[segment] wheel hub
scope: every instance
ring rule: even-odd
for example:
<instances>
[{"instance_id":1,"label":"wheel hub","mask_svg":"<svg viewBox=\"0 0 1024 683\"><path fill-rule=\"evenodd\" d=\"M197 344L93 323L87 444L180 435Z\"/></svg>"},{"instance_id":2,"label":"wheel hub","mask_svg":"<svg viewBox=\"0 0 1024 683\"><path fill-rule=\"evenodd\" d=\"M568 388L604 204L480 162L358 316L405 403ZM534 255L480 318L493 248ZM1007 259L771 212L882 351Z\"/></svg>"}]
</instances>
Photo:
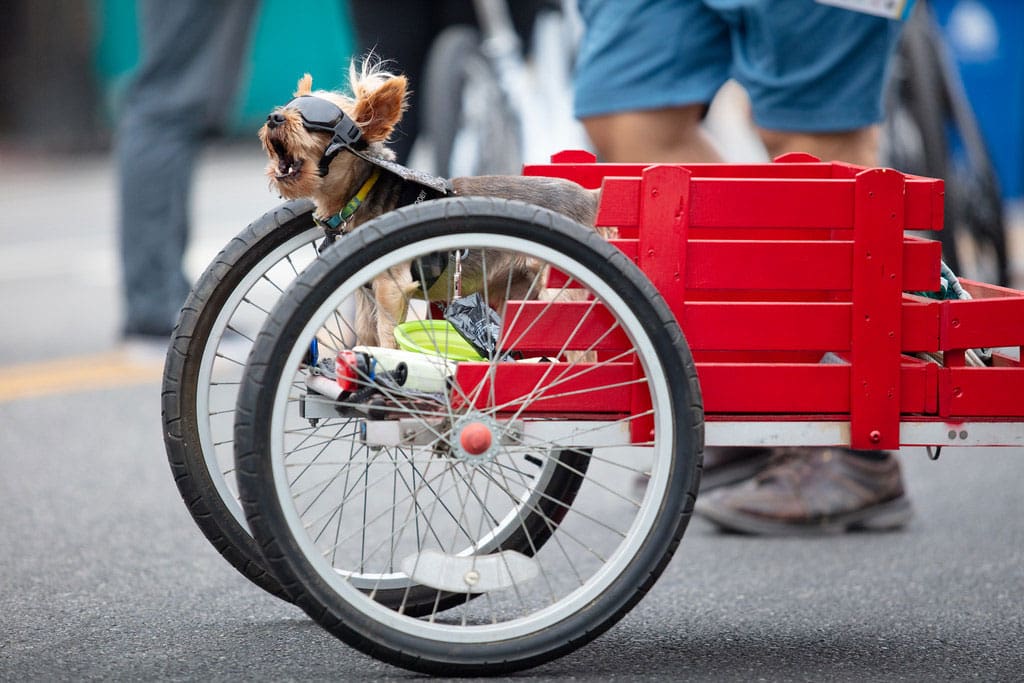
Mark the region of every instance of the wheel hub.
<instances>
[{"instance_id":1,"label":"wheel hub","mask_svg":"<svg viewBox=\"0 0 1024 683\"><path fill-rule=\"evenodd\" d=\"M451 441L452 453L456 458L472 465L477 465L489 462L496 456L501 439L501 427L498 422L486 416L474 413L462 417L454 426L451 433Z\"/></svg>"}]
</instances>

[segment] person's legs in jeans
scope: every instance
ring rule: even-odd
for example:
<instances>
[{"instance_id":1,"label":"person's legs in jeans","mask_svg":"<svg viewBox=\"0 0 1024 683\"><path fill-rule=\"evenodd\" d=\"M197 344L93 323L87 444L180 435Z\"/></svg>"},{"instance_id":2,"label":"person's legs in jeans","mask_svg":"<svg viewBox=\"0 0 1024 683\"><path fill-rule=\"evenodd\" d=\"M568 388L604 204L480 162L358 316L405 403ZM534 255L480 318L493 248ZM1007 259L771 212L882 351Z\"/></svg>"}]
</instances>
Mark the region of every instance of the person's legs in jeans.
<instances>
[{"instance_id":1,"label":"person's legs in jeans","mask_svg":"<svg viewBox=\"0 0 1024 683\"><path fill-rule=\"evenodd\" d=\"M120 240L124 299L124 336L167 338L190 287L181 267L189 233L189 194L194 163L203 136L225 114L233 99L256 5L253 0L163 2L152 0L139 3L141 61L125 99L117 132L116 154L118 163Z\"/></svg>"}]
</instances>

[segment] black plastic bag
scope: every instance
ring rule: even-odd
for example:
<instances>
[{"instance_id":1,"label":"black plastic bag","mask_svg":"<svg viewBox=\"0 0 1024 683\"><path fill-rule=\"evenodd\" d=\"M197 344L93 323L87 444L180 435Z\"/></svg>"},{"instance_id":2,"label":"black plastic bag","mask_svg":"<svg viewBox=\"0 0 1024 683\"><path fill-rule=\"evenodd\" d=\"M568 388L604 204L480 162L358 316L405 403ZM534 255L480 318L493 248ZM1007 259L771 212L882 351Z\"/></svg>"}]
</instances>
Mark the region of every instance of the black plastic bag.
<instances>
[{"instance_id":1,"label":"black plastic bag","mask_svg":"<svg viewBox=\"0 0 1024 683\"><path fill-rule=\"evenodd\" d=\"M452 301L445 311L445 317L466 341L484 358L495 358L501 327L501 319L497 312L491 309L480 293L479 292Z\"/></svg>"}]
</instances>

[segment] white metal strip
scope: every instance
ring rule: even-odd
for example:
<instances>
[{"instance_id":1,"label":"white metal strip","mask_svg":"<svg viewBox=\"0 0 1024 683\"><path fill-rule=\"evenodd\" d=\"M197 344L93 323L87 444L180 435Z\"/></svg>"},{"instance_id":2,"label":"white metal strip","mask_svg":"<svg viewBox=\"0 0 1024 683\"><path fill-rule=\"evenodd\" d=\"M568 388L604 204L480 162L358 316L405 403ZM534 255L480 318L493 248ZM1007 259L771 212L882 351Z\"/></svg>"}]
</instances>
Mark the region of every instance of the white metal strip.
<instances>
[{"instance_id":1,"label":"white metal strip","mask_svg":"<svg viewBox=\"0 0 1024 683\"><path fill-rule=\"evenodd\" d=\"M844 421L724 421L710 420L705 425L705 443L709 446L850 446L850 424ZM947 422L905 421L900 424L900 442L902 446L1024 446L1024 422Z\"/></svg>"}]
</instances>

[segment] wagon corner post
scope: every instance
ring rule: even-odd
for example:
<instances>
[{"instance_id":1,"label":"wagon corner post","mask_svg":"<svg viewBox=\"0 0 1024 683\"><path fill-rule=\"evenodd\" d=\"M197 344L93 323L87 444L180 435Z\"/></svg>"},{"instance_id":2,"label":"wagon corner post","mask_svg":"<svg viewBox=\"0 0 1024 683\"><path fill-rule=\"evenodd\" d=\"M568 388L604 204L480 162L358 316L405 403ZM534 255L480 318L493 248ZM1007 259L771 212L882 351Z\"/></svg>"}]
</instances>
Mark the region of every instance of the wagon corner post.
<instances>
[{"instance_id":1,"label":"wagon corner post","mask_svg":"<svg viewBox=\"0 0 1024 683\"><path fill-rule=\"evenodd\" d=\"M900 405L902 266L906 192L904 175L891 169L875 168L859 172L854 179L854 243L853 254L851 367L850 438L852 449L899 449Z\"/></svg>"},{"instance_id":2,"label":"wagon corner post","mask_svg":"<svg viewBox=\"0 0 1024 683\"><path fill-rule=\"evenodd\" d=\"M665 300L677 321L681 322L685 295L685 270L687 239L690 211L690 183L692 172L682 165L661 164L648 167L642 171L639 202L638 265ZM653 421L646 419L633 420L631 428L634 441L645 441L653 436ZM635 387L631 396L631 409L634 415L642 414L649 410L650 397ZM642 376L642 370L638 366L635 370L636 376Z\"/></svg>"}]
</instances>

